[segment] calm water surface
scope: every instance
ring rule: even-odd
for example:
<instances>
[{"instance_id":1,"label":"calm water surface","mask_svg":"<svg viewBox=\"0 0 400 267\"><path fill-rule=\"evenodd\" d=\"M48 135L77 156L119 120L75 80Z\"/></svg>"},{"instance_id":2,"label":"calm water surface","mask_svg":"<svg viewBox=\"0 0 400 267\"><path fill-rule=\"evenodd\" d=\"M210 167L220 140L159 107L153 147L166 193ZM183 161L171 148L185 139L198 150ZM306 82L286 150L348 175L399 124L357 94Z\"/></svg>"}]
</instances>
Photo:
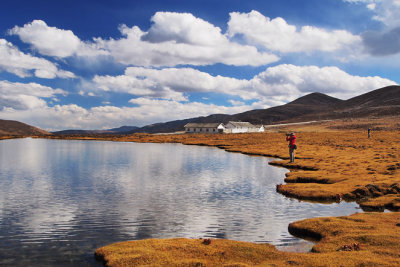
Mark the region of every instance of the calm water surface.
<instances>
[{"instance_id":1,"label":"calm water surface","mask_svg":"<svg viewBox=\"0 0 400 267\"><path fill-rule=\"evenodd\" d=\"M331 204L314 204L286 198L275 191L276 184L281 183L287 170L268 165L269 158L253 157L235 153L228 153L220 149L176 144L147 144L89 141L44 140L40 139L16 139L0 141L0 266L102 266L93 259L93 253L96 248L113 242L149 238L185 237L190 238L208 237L271 243L282 248L305 243L301 240L293 237L286 230L290 222L311 217L347 215L357 211L353 203Z\"/></svg>"}]
</instances>

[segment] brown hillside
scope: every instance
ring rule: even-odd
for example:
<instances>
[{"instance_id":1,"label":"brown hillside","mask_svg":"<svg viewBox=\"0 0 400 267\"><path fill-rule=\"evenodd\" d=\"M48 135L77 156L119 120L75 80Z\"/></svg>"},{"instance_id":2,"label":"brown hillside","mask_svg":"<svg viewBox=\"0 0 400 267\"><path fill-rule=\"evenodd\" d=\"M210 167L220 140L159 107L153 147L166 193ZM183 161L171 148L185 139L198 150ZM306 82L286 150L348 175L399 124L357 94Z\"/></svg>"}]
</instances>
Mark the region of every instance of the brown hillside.
<instances>
[{"instance_id":1,"label":"brown hillside","mask_svg":"<svg viewBox=\"0 0 400 267\"><path fill-rule=\"evenodd\" d=\"M43 130L36 127L31 126L27 124L16 121L8 120L0 120L0 136L16 135L19 136L37 136L50 135L52 134L48 132Z\"/></svg>"},{"instance_id":2,"label":"brown hillside","mask_svg":"<svg viewBox=\"0 0 400 267\"><path fill-rule=\"evenodd\" d=\"M292 121L314 120L317 116L314 115L325 112L327 110L332 110L334 106L342 102L342 100L319 93L312 93L295 100L287 104L267 109L253 110L238 114L232 116L231 120L248 121L257 124L273 124Z\"/></svg>"},{"instance_id":3,"label":"brown hillside","mask_svg":"<svg viewBox=\"0 0 400 267\"><path fill-rule=\"evenodd\" d=\"M322 107L332 106L345 101L320 93L312 93L307 95L306 95L295 100L287 104L288 105L312 105Z\"/></svg>"},{"instance_id":4,"label":"brown hillside","mask_svg":"<svg viewBox=\"0 0 400 267\"><path fill-rule=\"evenodd\" d=\"M396 115L400 115L400 86L389 86L379 89L375 90L365 94L352 98L341 103L335 106L335 116L344 117L356 117L377 116Z\"/></svg>"},{"instance_id":5,"label":"brown hillside","mask_svg":"<svg viewBox=\"0 0 400 267\"><path fill-rule=\"evenodd\" d=\"M365 94L355 97L343 102L339 107L346 108L360 107L360 108L364 107L366 108L370 107L391 106L400 106L400 86L389 86L379 89L375 90Z\"/></svg>"}]
</instances>

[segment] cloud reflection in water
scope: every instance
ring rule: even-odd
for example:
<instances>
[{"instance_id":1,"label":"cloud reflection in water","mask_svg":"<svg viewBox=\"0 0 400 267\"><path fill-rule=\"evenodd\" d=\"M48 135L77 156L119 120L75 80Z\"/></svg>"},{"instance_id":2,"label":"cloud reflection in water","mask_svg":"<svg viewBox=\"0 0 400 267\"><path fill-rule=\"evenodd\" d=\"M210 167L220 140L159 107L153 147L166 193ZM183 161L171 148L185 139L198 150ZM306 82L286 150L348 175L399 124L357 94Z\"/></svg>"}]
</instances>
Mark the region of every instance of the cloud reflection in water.
<instances>
[{"instance_id":1,"label":"cloud reflection in water","mask_svg":"<svg viewBox=\"0 0 400 267\"><path fill-rule=\"evenodd\" d=\"M252 157L236 153L228 153L220 149L176 144L145 144L87 141L74 141L26 139L0 141L0 254L7 255L0 263L23 263L22 254L30 265L59 264L71 265L82 264L96 265L92 258L93 249L114 242L133 239L183 237L194 238L203 237L226 238L245 241L268 242L277 245L293 244L299 241L287 232L287 225L291 222L309 217L347 215L355 212L355 205L346 203L329 205L315 204L288 199L276 193L275 185L283 181L285 169L268 166L268 159L261 157Z\"/></svg>"}]
</instances>

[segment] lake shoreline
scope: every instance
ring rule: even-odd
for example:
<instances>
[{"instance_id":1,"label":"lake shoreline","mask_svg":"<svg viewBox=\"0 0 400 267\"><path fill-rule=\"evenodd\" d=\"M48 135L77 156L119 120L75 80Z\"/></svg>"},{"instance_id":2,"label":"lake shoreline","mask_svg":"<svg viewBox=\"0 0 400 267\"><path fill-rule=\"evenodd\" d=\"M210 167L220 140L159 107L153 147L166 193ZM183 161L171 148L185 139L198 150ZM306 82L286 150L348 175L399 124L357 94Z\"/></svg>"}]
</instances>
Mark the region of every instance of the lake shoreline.
<instances>
[{"instance_id":1,"label":"lake shoreline","mask_svg":"<svg viewBox=\"0 0 400 267\"><path fill-rule=\"evenodd\" d=\"M300 199L323 201L354 200L362 206L379 210L386 207L391 207L396 211L399 201L399 155L400 147L397 141L400 131L385 131L375 132L372 139L367 138L364 131L330 131L326 132L302 132L298 134L299 148L295 164L288 163L287 148L283 133L220 135L155 135L139 134L128 136L82 136L46 137L54 139L70 139L115 141L149 143L179 143L190 145L214 146L230 152L236 152L249 155L274 157L282 159L270 164L292 169L285 179L286 184L280 185L277 189L280 193ZM364 213L349 216L311 219L293 223L289 227L292 233L306 237L322 236L313 248L313 253L299 253L274 252L275 258L264 264L281 259L282 255L296 255L301 260L278 261L287 265L292 263L322 265L328 262L354 266L362 263L392 266L400 264L397 250L400 221L399 213ZM118 254L110 245L95 251L97 255L102 255L109 266L120 266L112 260L127 260L128 254ZM181 257L174 260L181 263L193 256L183 253ZM171 245L169 239L155 241L169 244L163 249L168 249ZM381 237L377 243L375 233L378 229ZM337 220L341 221L333 227L330 222ZM171 246L179 248L179 242ZM124 242L125 248L132 245ZM358 227L363 230L353 232ZM332 242L332 236L338 240ZM205 245L200 243L197 248ZM325 233L318 230L323 228ZM205 259L199 259L200 263Z\"/></svg>"},{"instance_id":2,"label":"lake shoreline","mask_svg":"<svg viewBox=\"0 0 400 267\"><path fill-rule=\"evenodd\" d=\"M382 206L390 207L395 211L398 207L396 195L400 194L400 179L391 179L400 171L400 163L393 165L388 160L386 169L392 169L392 173L385 171L378 173L371 166L366 167L367 171L363 173L371 177L367 177L351 182L349 177L356 175L350 170L352 162L357 165L361 157L349 160L345 158L342 169L343 173L338 173L335 167L336 156L330 155L330 166L319 164L322 160L317 158L323 153L318 154L319 144L325 142L321 136L329 141L330 137L339 139L333 144L343 151L343 146L349 146L352 151L365 148L368 144L369 149L374 141L363 137L363 143L354 148L353 143L360 142L358 136L364 134L360 131L346 132L338 132L314 133L312 139L319 140L317 144L312 144L313 140L308 140L304 150L315 154L306 153L301 150L296 154L296 163L290 163L287 151L287 146L282 133L267 133L227 134L221 135L201 134L158 135L146 134L95 136L47 136L43 138L70 140L90 140L147 143L180 143L186 145L217 147L228 152L239 153L251 156L260 156L278 159L268 163L271 165L286 168L290 170L285 179L286 184L277 185L277 191L285 196L302 200L325 203L340 201L355 201L363 207L378 211L382 210ZM264 147L271 145L266 142L266 137L273 139L269 143L279 143L279 146L272 151ZM394 143L397 136L396 132L380 132L384 133L390 133L391 140L386 143ZM299 139L306 137L313 133L300 133ZM350 138L345 145L340 144L341 139ZM379 197L392 195L392 199L387 197L379 201ZM318 186L318 190L312 190L311 185ZM383 161L375 161L375 165L380 165ZM265 140L266 144L257 147ZM247 144L255 141L256 144ZM326 147L332 148L329 143ZM328 191L324 188L330 187ZM378 140L382 144L383 140ZM382 176L377 179L377 175ZM388 184L388 179L392 180ZM369 163L364 161L365 165Z\"/></svg>"}]
</instances>

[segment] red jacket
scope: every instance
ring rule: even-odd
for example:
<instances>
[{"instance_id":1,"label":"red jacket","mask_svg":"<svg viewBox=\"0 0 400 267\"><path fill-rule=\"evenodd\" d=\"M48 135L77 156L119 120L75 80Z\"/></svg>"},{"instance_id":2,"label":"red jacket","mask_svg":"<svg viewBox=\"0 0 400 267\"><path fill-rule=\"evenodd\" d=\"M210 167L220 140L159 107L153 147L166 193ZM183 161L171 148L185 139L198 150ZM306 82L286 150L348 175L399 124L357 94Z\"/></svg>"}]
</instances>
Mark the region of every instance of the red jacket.
<instances>
[{"instance_id":1,"label":"red jacket","mask_svg":"<svg viewBox=\"0 0 400 267\"><path fill-rule=\"evenodd\" d=\"M294 146L296 143L296 136L294 135L292 136L286 136L286 141L289 141L289 146L290 148L294 148Z\"/></svg>"}]
</instances>

